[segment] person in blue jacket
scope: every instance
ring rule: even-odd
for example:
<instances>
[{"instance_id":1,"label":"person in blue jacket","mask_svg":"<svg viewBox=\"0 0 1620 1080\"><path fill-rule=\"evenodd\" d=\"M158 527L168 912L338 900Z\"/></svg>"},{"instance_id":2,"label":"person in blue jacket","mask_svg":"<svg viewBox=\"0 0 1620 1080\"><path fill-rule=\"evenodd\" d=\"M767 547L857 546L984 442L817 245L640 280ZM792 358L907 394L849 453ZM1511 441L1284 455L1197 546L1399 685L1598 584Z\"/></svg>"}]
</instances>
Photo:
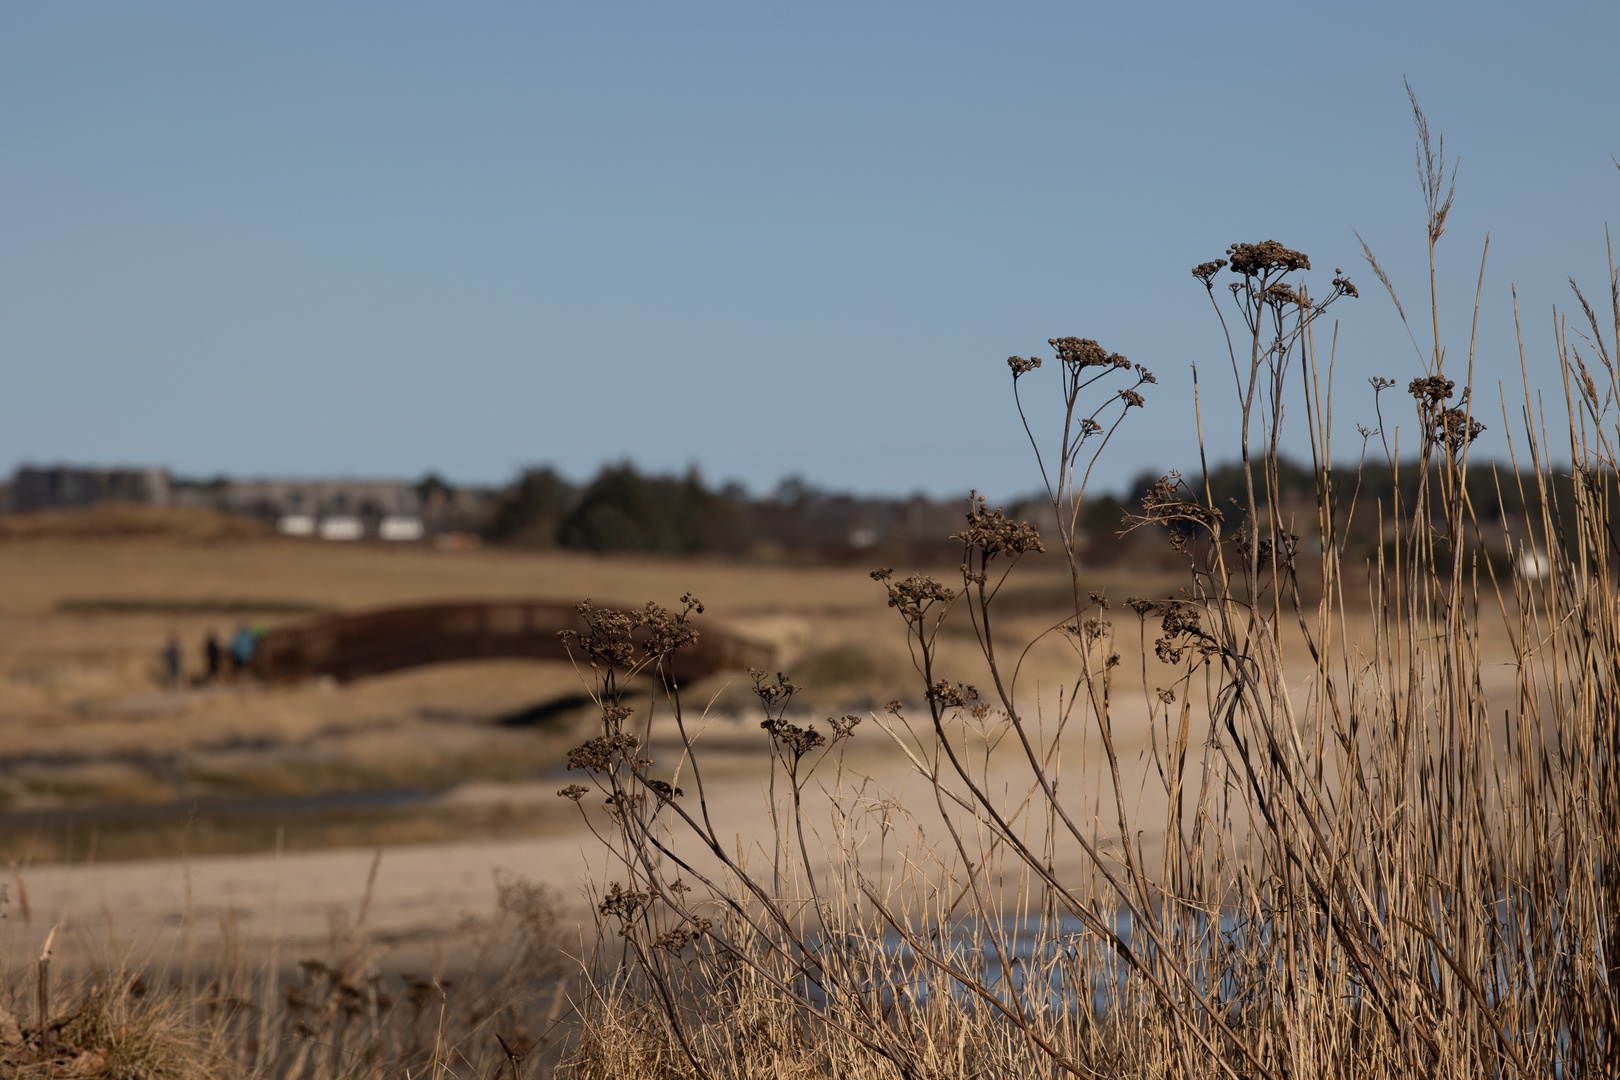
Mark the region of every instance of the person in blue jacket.
<instances>
[{"instance_id":1,"label":"person in blue jacket","mask_svg":"<svg viewBox=\"0 0 1620 1080\"><path fill-rule=\"evenodd\" d=\"M252 658L257 642L257 637L247 625L240 625L233 635L231 646L231 653L235 668L239 671L245 670Z\"/></svg>"}]
</instances>

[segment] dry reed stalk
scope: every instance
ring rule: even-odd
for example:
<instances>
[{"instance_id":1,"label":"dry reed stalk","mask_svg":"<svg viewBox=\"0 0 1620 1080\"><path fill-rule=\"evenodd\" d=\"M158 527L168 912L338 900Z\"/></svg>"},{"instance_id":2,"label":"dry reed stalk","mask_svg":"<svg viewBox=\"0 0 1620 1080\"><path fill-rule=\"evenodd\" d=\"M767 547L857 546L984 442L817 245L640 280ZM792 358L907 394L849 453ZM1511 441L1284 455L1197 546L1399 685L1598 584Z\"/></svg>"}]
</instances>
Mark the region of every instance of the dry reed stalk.
<instances>
[{"instance_id":1,"label":"dry reed stalk","mask_svg":"<svg viewBox=\"0 0 1620 1080\"><path fill-rule=\"evenodd\" d=\"M872 720L913 767L905 798L845 765L856 718L829 719L823 732L791 712L792 680L754 674L773 768L757 847L720 833L711 817L701 754L667 661L692 639L700 604L622 612L583 607L589 629L571 643L596 680L601 733L569 756L589 781L560 794L606 798L614 878L599 895L599 939L568 1074L581 1077L1094 1075L1442 1077L1607 1075L1619 1050L1620 906L1620 616L1614 600L1620 544L1620 434L1609 411L1620 392L1620 278L1611 267L1612 335L1576 290L1590 336L1555 328L1571 441L1555 449L1525 387L1520 517L1494 520L1468 484L1475 420L1472 381L1484 256L1462 390L1446 375L1434 261L1455 191L1414 97L1429 260L1432 339L1411 382L1417 457L1405 463L1381 395L1396 384L1373 379L1376 415L1348 493L1334 465L1332 431L1337 332L1319 357L1315 324L1329 306L1358 292L1340 271L1318 299L1304 282L1310 259L1273 242L1233 245L1226 258L1196 267L1225 335L1241 421L1242 497L1218 505L1208 479L1163 478L1135 523L1168 529L1189 573L1179 596L1126 600L1137 630L1151 745L1138 765L1123 750L1113 600L1082 589L1078 511L1094 461L1153 376L1086 339L1053 339L1061 374L1053 447L1019 394L1041 360L1010 358L1015 397L1059 526L1047 539L974 501L963 531L962 585L874 573L903 622L925 698L921 715L896 703ZM1006 640L994 601L1020 557L1052 542L1070 562L1074 610L1051 630L1073 650L1074 672L1055 698L1018 687L1024 643ZM638 672L662 677L681 748L682 793L645 756L652 728L625 704L624 683ZM1288 505L1281 493L1279 439L1286 400L1301 401L1317 484L1314 505ZM968 623L992 676L985 691L952 681L939 662L945 622ZM1546 556L1546 576L1498 569L1491 547ZM1364 548L1371 633L1354 633L1357 551ZM1486 627L1501 623L1508 664L1488 653ZM1100 381L1122 371L1134 382L1104 395ZM1223 268L1235 275L1229 302L1213 288ZM1573 465L1567 483L1550 463L1565 452ZM1394 284L1366 251L1405 321Z\"/></svg>"},{"instance_id":2,"label":"dry reed stalk","mask_svg":"<svg viewBox=\"0 0 1620 1080\"><path fill-rule=\"evenodd\" d=\"M492 920L463 928L475 956L456 978L385 975L378 965L384 951L371 941L359 919L336 925L329 956L301 961L300 978L283 989L275 965L254 974L239 962L243 936L230 917L221 919L222 955L206 986L180 982L183 960L153 963L113 956L87 979L45 982L49 950L14 974L12 1001L22 989L49 1022L18 1029L15 1040L0 1007L0 1073L26 1080L142 1077L163 1080L373 1080L406 1075L456 1079L520 1070L516 1079L550 1076L560 1047L555 1030L569 981L563 977L559 914L550 893L517 877L497 878L498 905ZM425 1011L433 1017L424 1043L420 1022Z\"/></svg>"}]
</instances>

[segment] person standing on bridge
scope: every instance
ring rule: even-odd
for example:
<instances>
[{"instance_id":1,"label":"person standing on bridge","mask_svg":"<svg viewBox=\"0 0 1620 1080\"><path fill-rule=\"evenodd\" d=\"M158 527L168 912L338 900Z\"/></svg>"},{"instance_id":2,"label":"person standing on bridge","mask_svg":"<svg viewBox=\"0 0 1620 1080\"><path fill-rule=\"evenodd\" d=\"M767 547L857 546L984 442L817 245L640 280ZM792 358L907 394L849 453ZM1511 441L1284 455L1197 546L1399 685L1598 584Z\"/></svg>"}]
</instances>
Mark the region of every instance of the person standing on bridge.
<instances>
[{"instance_id":1,"label":"person standing on bridge","mask_svg":"<svg viewBox=\"0 0 1620 1080\"><path fill-rule=\"evenodd\" d=\"M252 630L245 624L239 625L233 636L231 650L234 669L238 672L244 671L250 662L254 653L257 640Z\"/></svg>"},{"instance_id":2,"label":"person standing on bridge","mask_svg":"<svg viewBox=\"0 0 1620 1080\"><path fill-rule=\"evenodd\" d=\"M171 632L168 637L162 653L163 668L166 686L171 690L178 689L180 685L182 672L182 661L180 644L177 633Z\"/></svg>"},{"instance_id":3,"label":"person standing on bridge","mask_svg":"<svg viewBox=\"0 0 1620 1080\"><path fill-rule=\"evenodd\" d=\"M214 630L210 629L207 634L204 645L205 679L210 683L218 681L220 676L223 658L223 650L217 635Z\"/></svg>"}]
</instances>

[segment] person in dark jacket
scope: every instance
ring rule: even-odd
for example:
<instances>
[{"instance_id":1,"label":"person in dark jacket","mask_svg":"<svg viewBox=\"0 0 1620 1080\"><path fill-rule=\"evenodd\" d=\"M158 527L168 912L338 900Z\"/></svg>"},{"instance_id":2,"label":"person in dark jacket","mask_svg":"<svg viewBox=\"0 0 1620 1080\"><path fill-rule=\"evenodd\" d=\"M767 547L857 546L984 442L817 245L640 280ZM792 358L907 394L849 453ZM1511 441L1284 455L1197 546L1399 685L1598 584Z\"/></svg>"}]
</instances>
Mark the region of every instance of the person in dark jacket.
<instances>
[{"instance_id":1,"label":"person in dark jacket","mask_svg":"<svg viewBox=\"0 0 1620 1080\"><path fill-rule=\"evenodd\" d=\"M206 678L208 682L216 682L220 676L223 657L223 651L217 636L214 631L210 630L206 637L204 645L204 654Z\"/></svg>"},{"instance_id":2,"label":"person in dark jacket","mask_svg":"<svg viewBox=\"0 0 1620 1080\"><path fill-rule=\"evenodd\" d=\"M162 653L165 682L169 689L177 689L180 685L182 670L182 663L180 643L177 634L171 633L168 638Z\"/></svg>"}]
</instances>

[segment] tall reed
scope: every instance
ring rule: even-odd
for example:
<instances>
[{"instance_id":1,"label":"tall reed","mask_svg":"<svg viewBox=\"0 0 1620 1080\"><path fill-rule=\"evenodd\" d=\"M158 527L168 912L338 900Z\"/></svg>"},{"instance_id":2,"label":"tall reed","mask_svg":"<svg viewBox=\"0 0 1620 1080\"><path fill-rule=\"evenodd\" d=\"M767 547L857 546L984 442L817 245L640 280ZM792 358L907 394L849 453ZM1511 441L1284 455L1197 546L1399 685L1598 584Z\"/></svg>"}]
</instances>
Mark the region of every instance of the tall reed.
<instances>
[{"instance_id":1,"label":"tall reed","mask_svg":"<svg viewBox=\"0 0 1620 1080\"><path fill-rule=\"evenodd\" d=\"M1570 440L1529 405L1502 412L1526 486L1522 520L1483 521L1466 485L1477 420L1471 337L1461 364L1441 341L1435 258L1455 190L1415 99L1432 307L1403 407L1389 379L1372 380L1379 421L1354 468L1339 469L1333 453L1335 346L1324 313L1359 292L1342 273L1313 287L1309 257L1271 241L1239 245L1193 271L1215 312L1235 387L1244 496L1218 506L1205 480L1169 474L1151 491L1132 527L1167 529L1187 568L1179 595L1115 600L1084 589L1078 512L1093 465L1156 382L1147 370L1087 339L1056 338L1057 399L1030 397L1042 359L1010 358L1014 397L1059 525L1046 537L975 500L963 528L960 582L874 573L901 621L919 677L921 710L894 703L861 733L897 746L915 774L905 793L884 789L847 754L858 718L803 723L788 676L754 675L773 763L767 844L748 849L715 824L704 779L701 728L670 678L660 704L682 748L658 775L646 754L654 722L624 704L628 677L660 673L697 632L698 602L626 613L584 608L589 629L572 643L596 677L602 729L569 760L588 779L561 794L606 798L616 873L599 899L601 948L567 1071L579 1077L1140 1075L1196 1077L1608 1076L1620 1054L1616 921L1620 786L1615 510L1620 284L1610 257L1611 328L1581 296L1579 328L1559 320L1555 343ZM1073 669L1055 696L1019 682L1027 645L1004 632L996 596L1023 557L1051 545L1069 562L1074 610L1042 635L1067 641ZM1316 475L1314 508L1288 507L1277 486L1284 423L1302 424ZM941 627L967 623L992 674L984 688L959 683L940 663ZM1421 478L1413 495L1357 508L1361 476L1402 468L1402 435ZM1145 689L1135 702L1115 685L1133 623ZM1145 768L1120 753L1124 731L1147 724L1152 736ZM1481 555L1494 546L1527 556L1516 573ZM1394 285L1368 250L1367 259L1405 319ZM1349 524L1376 519L1371 546Z\"/></svg>"}]
</instances>

